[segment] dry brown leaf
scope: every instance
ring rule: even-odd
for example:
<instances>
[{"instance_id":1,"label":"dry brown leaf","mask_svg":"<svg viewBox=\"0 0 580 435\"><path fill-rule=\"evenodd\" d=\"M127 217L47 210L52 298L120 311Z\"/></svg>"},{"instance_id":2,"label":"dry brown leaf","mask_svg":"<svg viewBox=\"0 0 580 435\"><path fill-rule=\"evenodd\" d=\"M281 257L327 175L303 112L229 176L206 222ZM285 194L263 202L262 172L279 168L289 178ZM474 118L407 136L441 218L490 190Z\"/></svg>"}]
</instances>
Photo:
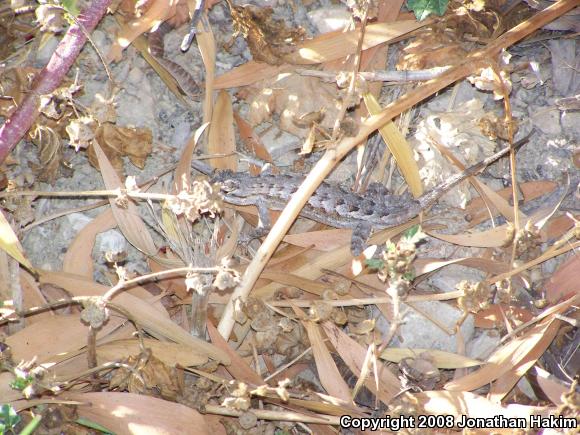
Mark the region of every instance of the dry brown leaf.
<instances>
[{"instance_id":1,"label":"dry brown leaf","mask_svg":"<svg viewBox=\"0 0 580 435\"><path fill-rule=\"evenodd\" d=\"M330 288L330 286L322 283L305 278L292 274L275 271L270 271L266 270L261 274L261 278L269 279L275 282L299 288L309 293L319 296L321 296L324 291Z\"/></svg>"},{"instance_id":2,"label":"dry brown leaf","mask_svg":"<svg viewBox=\"0 0 580 435\"><path fill-rule=\"evenodd\" d=\"M166 338L187 347L189 351L210 357L225 364L229 364L229 358L224 352L209 343L193 337L186 331L166 317L157 309L133 295L126 293L120 293L113 298L112 302L121 306L131 314L143 328L155 337L162 339ZM92 282L84 278L70 274L51 272L42 272L39 281L52 283L65 289L74 294L81 292L94 295L103 295L109 288Z\"/></svg>"},{"instance_id":3,"label":"dry brown leaf","mask_svg":"<svg viewBox=\"0 0 580 435\"><path fill-rule=\"evenodd\" d=\"M526 201L530 201L543 195L552 192L556 187L556 183L549 181L531 181L519 185L519 186ZM490 214L488 208L486 207L482 198L475 198L470 201L465 210L466 216L469 216L469 222L470 226L474 226L485 221L490 218ZM500 195L504 200L508 200L511 198L513 190L509 187L497 191L496 194ZM492 210L494 218L497 214Z\"/></svg>"},{"instance_id":4,"label":"dry brown leaf","mask_svg":"<svg viewBox=\"0 0 580 435\"><path fill-rule=\"evenodd\" d=\"M542 390L546 395L554 404L559 406L563 403L562 399L562 395L567 393L571 390L559 380L552 375L546 371L539 367L535 367L536 376L536 380L538 384Z\"/></svg>"},{"instance_id":5,"label":"dry brown leaf","mask_svg":"<svg viewBox=\"0 0 580 435\"><path fill-rule=\"evenodd\" d=\"M341 58L356 52L361 30L357 30L343 33L338 31L320 35L309 41L298 45L297 51L286 58L288 62L300 65L321 63ZM216 78L214 86L218 89L245 86L290 70L288 66L273 66L251 61ZM365 31L363 50L367 49L386 42L394 40L424 25L429 21L419 23L415 20L408 20L391 23L379 23L368 25Z\"/></svg>"},{"instance_id":6,"label":"dry brown leaf","mask_svg":"<svg viewBox=\"0 0 580 435\"><path fill-rule=\"evenodd\" d=\"M118 174L124 174L124 169L122 157L127 156L133 165L140 169L144 169L146 157L152 153L152 135L151 130L147 128L125 127L119 127L110 123L106 123L99 126L94 136ZM98 161L93 145L88 150L89 163L98 168Z\"/></svg>"},{"instance_id":7,"label":"dry brown leaf","mask_svg":"<svg viewBox=\"0 0 580 435\"><path fill-rule=\"evenodd\" d=\"M263 379L235 352L221 336L215 327L208 321L207 326L208 333L213 344L230 357L232 363L226 368L227 370L236 380L249 383L257 386L265 383Z\"/></svg>"},{"instance_id":8,"label":"dry brown leaf","mask_svg":"<svg viewBox=\"0 0 580 435\"><path fill-rule=\"evenodd\" d=\"M505 322L505 318L512 320L517 325L527 322L533 319L533 314L527 309L514 306L510 306L502 304L493 305L474 314L475 326L479 328L492 329L504 327Z\"/></svg>"},{"instance_id":9,"label":"dry brown leaf","mask_svg":"<svg viewBox=\"0 0 580 435\"><path fill-rule=\"evenodd\" d=\"M394 121L390 121L378 130L396 161L398 166L414 197L417 198L423 193L423 187L419 173L418 167L413 155L413 151L406 139L393 122ZM373 94L369 93L363 95L368 114L373 115L379 113L381 110L380 104Z\"/></svg>"},{"instance_id":10,"label":"dry brown leaf","mask_svg":"<svg viewBox=\"0 0 580 435\"><path fill-rule=\"evenodd\" d=\"M338 398L349 403L352 399L350 389L342 377L324 341L318 325L311 321L303 321L302 323L307 332L309 341L311 346L318 374L318 378L328 394Z\"/></svg>"},{"instance_id":11,"label":"dry brown leaf","mask_svg":"<svg viewBox=\"0 0 580 435\"><path fill-rule=\"evenodd\" d=\"M177 278L163 278L156 280L156 284L169 294L174 294L182 300L190 296L186 286L184 277ZM152 273L163 271L168 269L166 265L158 263L152 258L148 263ZM163 258L163 255L167 256L172 259L175 258L169 251L164 254L160 254L155 259Z\"/></svg>"},{"instance_id":12,"label":"dry brown leaf","mask_svg":"<svg viewBox=\"0 0 580 435\"><path fill-rule=\"evenodd\" d=\"M322 325L325 331L326 335L345 363L355 375L359 375L366 355L366 350L359 344L348 336L333 324L325 321ZM402 389L400 382L396 376L387 368L383 367L379 363L379 390L377 393L375 384L372 379L367 379L364 384L370 391L375 392L381 401L386 404L390 402Z\"/></svg>"},{"instance_id":13,"label":"dry brown leaf","mask_svg":"<svg viewBox=\"0 0 580 435\"><path fill-rule=\"evenodd\" d=\"M209 159L208 163L215 168L236 171L237 167L237 160L234 154L236 150L234 127L233 126L233 109L230 96L227 92L222 90L218 94L212 116L212 120L209 129L208 146L207 150L210 155L224 154L227 157Z\"/></svg>"},{"instance_id":14,"label":"dry brown leaf","mask_svg":"<svg viewBox=\"0 0 580 435\"><path fill-rule=\"evenodd\" d=\"M78 412L80 416L100 424L118 435L171 435L175 434L192 435L201 435L210 434L204 418L199 412L187 406L151 397L129 393L103 392L79 393L69 393L62 396L69 400L76 400L87 405L78 407Z\"/></svg>"},{"instance_id":15,"label":"dry brown leaf","mask_svg":"<svg viewBox=\"0 0 580 435\"><path fill-rule=\"evenodd\" d=\"M239 134L244 146L245 150L252 155L268 163L273 163L272 157L262 142L260 138L254 131L250 124L236 112L234 112L234 119L237 125ZM260 173L260 169L255 165L250 165L250 173L253 175L257 175Z\"/></svg>"},{"instance_id":16,"label":"dry brown leaf","mask_svg":"<svg viewBox=\"0 0 580 435\"><path fill-rule=\"evenodd\" d=\"M149 339L145 339L144 342L145 347L151 349L154 355L165 364L171 367L177 366L186 367L198 366L206 362L208 359L197 354L192 353L179 344ZM138 339L126 339L106 343L97 347L97 356L103 362L114 361L123 358L127 358L132 355L138 355L141 350Z\"/></svg>"},{"instance_id":17,"label":"dry brown leaf","mask_svg":"<svg viewBox=\"0 0 580 435\"><path fill-rule=\"evenodd\" d=\"M287 61L294 64L302 65L320 63L339 58L355 53L357 49L360 36L360 29L347 32L335 31L324 34L303 43L298 46L298 50L294 53L288 56ZM403 20L389 23L375 23L366 26L362 50L366 50L379 44L394 40L429 23L429 19L420 23L416 20Z\"/></svg>"},{"instance_id":18,"label":"dry brown leaf","mask_svg":"<svg viewBox=\"0 0 580 435\"><path fill-rule=\"evenodd\" d=\"M500 403L505 397L515 386L522 376L526 374L531 367L535 365L537 361L551 344L559 330L561 325L561 321L557 320L550 323L549 327L543 332L540 340L526 353L525 357L507 372L493 382L488 397L491 401Z\"/></svg>"},{"instance_id":19,"label":"dry brown leaf","mask_svg":"<svg viewBox=\"0 0 580 435\"><path fill-rule=\"evenodd\" d=\"M137 206L130 201L127 201L127 208L121 208L116 203L116 198L110 198L109 200L113 214L119 228L123 234L131 244L146 255L153 256L157 253L157 249L151 235L143 221L140 218ZM98 144L94 143L94 148L98 159L100 171L102 175L106 187L111 190L124 188L124 186Z\"/></svg>"},{"instance_id":20,"label":"dry brown leaf","mask_svg":"<svg viewBox=\"0 0 580 435\"><path fill-rule=\"evenodd\" d=\"M281 74L271 80L261 83L259 88L254 88L248 101L250 108L248 119L251 125L257 125L268 120L275 114L279 114L279 128L299 137L305 137L309 134L310 128L297 125L297 121L306 114L317 112L324 108L326 113L320 124L324 128L331 129L339 112L341 104L338 98L338 89L334 84L324 83L314 77L304 77L294 74ZM316 98L311 97L316 94Z\"/></svg>"},{"instance_id":21,"label":"dry brown leaf","mask_svg":"<svg viewBox=\"0 0 580 435\"><path fill-rule=\"evenodd\" d=\"M18 239L11 226L4 215L4 212L0 211L0 248L24 266L33 272L34 268L27 258L25 257L23 248Z\"/></svg>"},{"instance_id":22,"label":"dry brown leaf","mask_svg":"<svg viewBox=\"0 0 580 435\"><path fill-rule=\"evenodd\" d=\"M578 273L580 269L580 256L576 255L572 255L566 262L559 266L558 270L551 276L545 286L546 288L546 298L551 302L556 302L571 294L580 294L580 281Z\"/></svg>"},{"instance_id":23,"label":"dry brown leaf","mask_svg":"<svg viewBox=\"0 0 580 435\"><path fill-rule=\"evenodd\" d=\"M328 230L312 231L294 234L289 234L284 237L284 242L292 244L296 246L313 249L326 252L332 251L340 247L350 245L352 230L346 229L326 229Z\"/></svg>"},{"instance_id":24,"label":"dry brown leaf","mask_svg":"<svg viewBox=\"0 0 580 435\"><path fill-rule=\"evenodd\" d=\"M60 381L67 381L78 378L79 374L84 372L89 369L87 357L87 349L86 346L75 351L65 352L53 356L49 359L52 365L49 370L51 375L56 379ZM122 324L106 335L98 338L97 342L97 346L105 343L134 338L135 330L132 325L125 323L123 318L114 318Z\"/></svg>"},{"instance_id":25,"label":"dry brown leaf","mask_svg":"<svg viewBox=\"0 0 580 435\"><path fill-rule=\"evenodd\" d=\"M510 270L509 265L503 262L496 261L489 259L477 257L467 257L450 260L446 260L425 258L419 258L414 262L415 272L415 276L419 276L436 271L448 265L457 264L478 269L485 272L496 274L502 273Z\"/></svg>"},{"instance_id":26,"label":"dry brown leaf","mask_svg":"<svg viewBox=\"0 0 580 435\"><path fill-rule=\"evenodd\" d=\"M41 292L35 279L31 274L20 268L20 285L23 295L24 309L29 309L33 307L38 307L46 303L46 299ZM41 311L26 317L26 325L43 322L46 319L54 317L54 312L50 310Z\"/></svg>"},{"instance_id":27,"label":"dry brown leaf","mask_svg":"<svg viewBox=\"0 0 580 435\"><path fill-rule=\"evenodd\" d=\"M126 23L120 23L120 28L114 41L110 48L106 57L109 62L113 61L117 62L121 60L122 56L122 51L131 44L133 40L143 33L149 30L153 27L173 16L176 12L176 2L172 0L155 0L143 15Z\"/></svg>"},{"instance_id":28,"label":"dry brown leaf","mask_svg":"<svg viewBox=\"0 0 580 435\"><path fill-rule=\"evenodd\" d=\"M204 124L208 122L212 119L213 107L213 92L215 88L215 71L216 45L214 36L210 25L206 30L203 26L198 26L198 31L196 34L196 39L205 68L205 97L203 107L204 112L203 119ZM202 20L208 20L206 15Z\"/></svg>"},{"instance_id":29,"label":"dry brown leaf","mask_svg":"<svg viewBox=\"0 0 580 435\"><path fill-rule=\"evenodd\" d=\"M387 348L379 355L384 359L393 362L398 363L407 358L417 358L424 352L428 353L431 358L434 365L439 368L444 369L451 369L472 367L484 364L484 362L466 357L466 356L434 349L406 348Z\"/></svg>"},{"instance_id":30,"label":"dry brown leaf","mask_svg":"<svg viewBox=\"0 0 580 435\"><path fill-rule=\"evenodd\" d=\"M69 246L63 260L63 271L76 274L91 279L93 276L93 267L92 252L94 245L96 236L100 233L107 231L116 227L117 223L114 219L111 209L108 209L90 222L77 234L75 238Z\"/></svg>"},{"instance_id":31,"label":"dry brown leaf","mask_svg":"<svg viewBox=\"0 0 580 435\"><path fill-rule=\"evenodd\" d=\"M507 225L504 225L488 230L475 233L467 233L455 235L437 233L425 231L429 235L444 241L462 246L495 248L502 247L511 241L507 236Z\"/></svg>"},{"instance_id":32,"label":"dry brown leaf","mask_svg":"<svg viewBox=\"0 0 580 435\"><path fill-rule=\"evenodd\" d=\"M349 243L342 246L334 250L320 254L314 251L306 252L302 254L308 256L307 261L301 262L299 261L292 265L287 270L295 275L311 279L316 279L323 275L323 269L332 268L338 272L346 275L352 277L350 270L350 263L352 256ZM380 231L372 236L369 242L371 244L383 243L387 240L392 238L411 226L417 223L418 219L414 219L406 224ZM262 298L270 297L275 292L285 286L277 283L271 283L262 287L255 288L252 293L255 297ZM342 266L337 269L337 265Z\"/></svg>"},{"instance_id":33,"label":"dry brown leaf","mask_svg":"<svg viewBox=\"0 0 580 435\"><path fill-rule=\"evenodd\" d=\"M410 395L410 401L416 406L418 405L427 412L436 415L447 414L460 418L463 414L473 418L488 418L495 415L501 415L507 418L526 418L529 422L529 416L534 415L548 415L551 409L544 407L537 407L512 404L505 406L498 405L490 401L485 398L469 392L435 391L429 391Z\"/></svg>"},{"instance_id":34,"label":"dry brown leaf","mask_svg":"<svg viewBox=\"0 0 580 435\"><path fill-rule=\"evenodd\" d=\"M492 382L499 378L510 371L519 364L539 345L549 345L551 338L547 344L544 340L544 335L551 331L551 325L556 320L554 316L555 312L561 312L566 309L578 299L577 297L568 300L556 306L550 308L546 311L550 313L549 317L545 319L531 328L524 334L512 340L494 352L488 359L488 364L478 370L458 379L451 381L445 385L445 389L451 391L470 391Z\"/></svg>"},{"instance_id":35,"label":"dry brown leaf","mask_svg":"<svg viewBox=\"0 0 580 435\"><path fill-rule=\"evenodd\" d=\"M88 327L80 319L80 313L63 316L55 316L42 322L32 324L18 332L6 338L6 342L10 347L15 361L29 361L36 356L39 363L49 362L55 357L63 353L75 351L87 345ZM122 323L121 319L116 318L111 320L99 333L99 337L105 336Z\"/></svg>"}]
</instances>

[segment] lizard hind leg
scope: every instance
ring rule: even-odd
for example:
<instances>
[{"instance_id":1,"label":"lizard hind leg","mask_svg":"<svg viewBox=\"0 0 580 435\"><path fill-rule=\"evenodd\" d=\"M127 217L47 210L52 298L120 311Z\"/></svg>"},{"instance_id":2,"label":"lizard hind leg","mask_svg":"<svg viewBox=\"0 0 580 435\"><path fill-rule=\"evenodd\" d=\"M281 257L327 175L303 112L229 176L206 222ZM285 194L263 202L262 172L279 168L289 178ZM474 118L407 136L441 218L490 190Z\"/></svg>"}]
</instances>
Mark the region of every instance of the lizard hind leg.
<instances>
[{"instance_id":1,"label":"lizard hind leg","mask_svg":"<svg viewBox=\"0 0 580 435\"><path fill-rule=\"evenodd\" d=\"M354 256L359 256L363 252L366 247L367 241L370 235L372 228L371 224L367 222L361 222L356 224L356 225L353 229L351 240L351 251Z\"/></svg>"},{"instance_id":2,"label":"lizard hind leg","mask_svg":"<svg viewBox=\"0 0 580 435\"><path fill-rule=\"evenodd\" d=\"M240 237L240 243L245 244L249 244L252 240L261 238L267 235L271 228L271 222L270 218L269 211L263 198L257 198L255 206L256 206L258 213L258 226L250 231L248 234Z\"/></svg>"}]
</instances>

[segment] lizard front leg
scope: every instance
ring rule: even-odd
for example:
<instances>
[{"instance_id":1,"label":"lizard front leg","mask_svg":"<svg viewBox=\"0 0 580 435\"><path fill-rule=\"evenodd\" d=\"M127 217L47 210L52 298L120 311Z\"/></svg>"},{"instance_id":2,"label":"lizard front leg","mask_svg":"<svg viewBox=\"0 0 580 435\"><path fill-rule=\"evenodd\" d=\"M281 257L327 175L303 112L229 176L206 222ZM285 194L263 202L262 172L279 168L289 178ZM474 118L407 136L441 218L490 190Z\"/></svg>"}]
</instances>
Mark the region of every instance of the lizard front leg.
<instances>
[{"instance_id":1,"label":"lizard front leg","mask_svg":"<svg viewBox=\"0 0 580 435\"><path fill-rule=\"evenodd\" d=\"M244 244L249 244L253 239L258 239L267 235L271 228L271 221L268 208L264 199L260 197L255 199L254 204L256 206L258 213L258 219L259 219L257 227L252 229L247 235L240 237L240 242Z\"/></svg>"},{"instance_id":2,"label":"lizard front leg","mask_svg":"<svg viewBox=\"0 0 580 435\"><path fill-rule=\"evenodd\" d=\"M357 223L353 229L351 240L351 251L354 256L359 256L363 251L366 247L366 244L372 230L372 225L367 222L361 222Z\"/></svg>"}]
</instances>

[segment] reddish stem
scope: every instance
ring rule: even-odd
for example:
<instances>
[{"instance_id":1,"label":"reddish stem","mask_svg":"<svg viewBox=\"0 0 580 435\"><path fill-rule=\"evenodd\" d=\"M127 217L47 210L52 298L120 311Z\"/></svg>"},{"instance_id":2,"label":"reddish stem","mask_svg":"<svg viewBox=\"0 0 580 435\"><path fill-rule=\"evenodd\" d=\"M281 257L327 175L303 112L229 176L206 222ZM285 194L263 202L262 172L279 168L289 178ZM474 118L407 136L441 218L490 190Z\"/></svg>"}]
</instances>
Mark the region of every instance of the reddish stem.
<instances>
[{"instance_id":1,"label":"reddish stem","mask_svg":"<svg viewBox=\"0 0 580 435\"><path fill-rule=\"evenodd\" d=\"M10 152L23 137L33 124L38 115L39 101L39 96L52 93L61 83L86 42L87 38L81 29L80 24L84 27L86 33L90 34L102 18L112 0L93 0L91 4L79 14L75 23L71 25L57 47L45 68L38 74L31 90L14 113L5 122L0 128L0 164L4 161Z\"/></svg>"}]
</instances>

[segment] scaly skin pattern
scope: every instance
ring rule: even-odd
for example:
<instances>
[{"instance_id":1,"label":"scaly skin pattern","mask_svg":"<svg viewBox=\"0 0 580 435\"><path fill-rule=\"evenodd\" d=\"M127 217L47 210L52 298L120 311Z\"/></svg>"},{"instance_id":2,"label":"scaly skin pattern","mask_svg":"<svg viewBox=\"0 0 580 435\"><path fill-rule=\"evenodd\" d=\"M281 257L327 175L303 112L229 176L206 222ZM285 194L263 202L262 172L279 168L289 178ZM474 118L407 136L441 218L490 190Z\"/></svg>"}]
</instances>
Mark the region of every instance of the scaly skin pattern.
<instances>
[{"instance_id":1,"label":"scaly skin pattern","mask_svg":"<svg viewBox=\"0 0 580 435\"><path fill-rule=\"evenodd\" d=\"M371 231L391 227L402 224L417 216L420 212L429 208L447 191L462 181L481 172L487 166L509 153L508 147L451 177L429 192L416 199L412 198L410 194L398 195L389 194L382 185L372 184L364 194L354 193L340 186L324 182L316 190L302 209L300 215L333 227L353 229L353 238L352 249L354 253L360 253ZM203 173L210 176L212 182L220 184L224 201L234 205L257 205L261 217L266 218L266 209L282 210L304 180L304 176L293 174L278 174L264 173L257 176L231 171L214 171L208 166L198 161L193 161L193 167ZM526 142L527 136L514 145L514 149Z\"/></svg>"}]
</instances>

